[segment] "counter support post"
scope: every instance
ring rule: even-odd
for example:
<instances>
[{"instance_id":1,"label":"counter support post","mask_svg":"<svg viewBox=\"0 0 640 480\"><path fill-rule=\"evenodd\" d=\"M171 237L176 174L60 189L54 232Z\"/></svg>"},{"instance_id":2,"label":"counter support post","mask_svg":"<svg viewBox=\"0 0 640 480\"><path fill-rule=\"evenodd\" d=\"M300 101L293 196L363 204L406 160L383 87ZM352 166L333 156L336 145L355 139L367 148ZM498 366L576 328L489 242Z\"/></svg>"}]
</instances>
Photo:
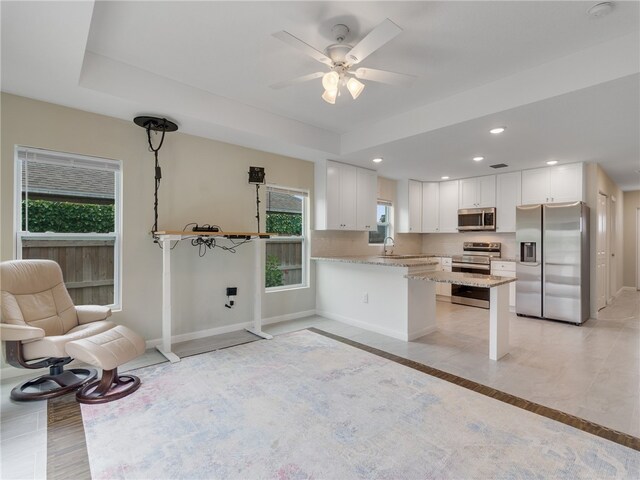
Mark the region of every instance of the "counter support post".
<instances>
[{"instance_id":1,"label":"counter support post","mask_svg":"<svg viewBox=\"0 0 640 480\"><path fill-rule=\"evenodd\" d=\"M509 312L508 308L509 290L509 283L490 288L490 335L489 333L490 349L489 356L491 360L497 361L509 352Z\"/></svg>"},{"instance_id":2,"label":"counter support post","mask_svg":"<svg viewBox=\"0 0 640 480\"><path fill-rule=\"evenodd\" d=\"M180 237L169 235L162 235L158 238L162 246L163 263L162 286L162 343L155 348L172 363L179 362L180 358L171 351L172 324L171 311L171 240L180 240Z\"/></svg>"}]
</instances>

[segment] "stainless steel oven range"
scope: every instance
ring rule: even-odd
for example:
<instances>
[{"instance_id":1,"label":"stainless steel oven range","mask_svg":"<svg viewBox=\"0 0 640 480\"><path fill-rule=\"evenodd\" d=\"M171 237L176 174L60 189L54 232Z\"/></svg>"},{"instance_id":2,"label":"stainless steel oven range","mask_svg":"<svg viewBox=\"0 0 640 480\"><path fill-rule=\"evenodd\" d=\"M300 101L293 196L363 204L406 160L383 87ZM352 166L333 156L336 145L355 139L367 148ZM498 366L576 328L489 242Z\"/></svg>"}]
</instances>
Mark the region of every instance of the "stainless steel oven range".
<instances>
[{"instance_id":1,"label":"stainless steel oven range","mask_svg":"<svg viewBox=\"0 0 640 480\"><path fill-rule=\"evenodd\" d=\"M452 258L452 272L472 273L484 275L490 275L491 271L491 258L500 258L501 247L501 243L497 242L463 242L463 255L454 255ZM475 287L458 285L452 285L451 298L452 303L474 306L489 309L490 292L488 288Z\"/></svg>"}]
</instances>

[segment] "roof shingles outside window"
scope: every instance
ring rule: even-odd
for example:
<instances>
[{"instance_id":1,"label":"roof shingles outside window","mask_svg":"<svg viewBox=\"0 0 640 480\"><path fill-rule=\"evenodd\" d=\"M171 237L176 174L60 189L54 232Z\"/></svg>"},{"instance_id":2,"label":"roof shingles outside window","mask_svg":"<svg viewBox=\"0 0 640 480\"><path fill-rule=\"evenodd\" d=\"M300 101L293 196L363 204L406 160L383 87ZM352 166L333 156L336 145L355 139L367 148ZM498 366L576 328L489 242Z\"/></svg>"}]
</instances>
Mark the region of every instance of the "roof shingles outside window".
<instances>
[{"instance_id":1,"label":"roof shingles outside window","mask_svg":"<svg viewBox=\"0 0 640 480\"><path fill-rule=\"evenodd\" d=\"M61 198L96 199L113 200L115 189L113 171L91 170L84 168L76 168L71 166L55 165L33 161L29 161L27 168L22 169L22 191L28 190L30 198L38 198L57 199ZM25 180L28 173L28 188Z\"/></svg>"}]
</instances>

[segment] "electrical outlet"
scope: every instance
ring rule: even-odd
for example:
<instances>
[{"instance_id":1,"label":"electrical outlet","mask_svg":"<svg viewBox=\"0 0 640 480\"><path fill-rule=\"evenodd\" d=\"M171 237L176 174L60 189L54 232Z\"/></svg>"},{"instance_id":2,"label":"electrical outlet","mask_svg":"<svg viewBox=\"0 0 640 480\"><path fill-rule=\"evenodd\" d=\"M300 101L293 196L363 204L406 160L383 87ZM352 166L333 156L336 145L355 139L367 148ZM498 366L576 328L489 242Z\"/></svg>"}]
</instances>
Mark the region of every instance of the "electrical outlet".
<instances>
[{"instance_id":1,"label":"electrical outlet","mask_svg":"<svg viewBox=\"0 0 640 480\"><path fill-rule=\"evenodd\" d=\"M365 293L363 293L362 299L363 303L368 303L369 299L368 294L366 291Z\"/></svg>"}]
</instances>

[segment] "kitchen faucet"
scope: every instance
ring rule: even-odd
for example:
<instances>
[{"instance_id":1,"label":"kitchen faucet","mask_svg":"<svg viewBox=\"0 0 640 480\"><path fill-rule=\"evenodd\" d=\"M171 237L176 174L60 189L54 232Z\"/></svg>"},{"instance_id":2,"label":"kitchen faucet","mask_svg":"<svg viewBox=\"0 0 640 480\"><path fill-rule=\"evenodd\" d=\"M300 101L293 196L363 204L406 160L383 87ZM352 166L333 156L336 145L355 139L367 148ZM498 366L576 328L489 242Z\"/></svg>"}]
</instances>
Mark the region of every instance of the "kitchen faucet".
<instances>
[{"instance_id":1,"label":"kitchen faucet","mask_svg":"<svg viewBox=\"0 0 640 480\"><path fill-rule=\"evenodd\" d=\"M384 239L383 244L383 255L388 255L387 250L387 240L390 239L391 241L391 246L394 247L395 247L395 243L393 237L389 236L388 236ZM390 250L392 251L388 254L392 254L394 250Z\"/></svg>"}]
</instances>

